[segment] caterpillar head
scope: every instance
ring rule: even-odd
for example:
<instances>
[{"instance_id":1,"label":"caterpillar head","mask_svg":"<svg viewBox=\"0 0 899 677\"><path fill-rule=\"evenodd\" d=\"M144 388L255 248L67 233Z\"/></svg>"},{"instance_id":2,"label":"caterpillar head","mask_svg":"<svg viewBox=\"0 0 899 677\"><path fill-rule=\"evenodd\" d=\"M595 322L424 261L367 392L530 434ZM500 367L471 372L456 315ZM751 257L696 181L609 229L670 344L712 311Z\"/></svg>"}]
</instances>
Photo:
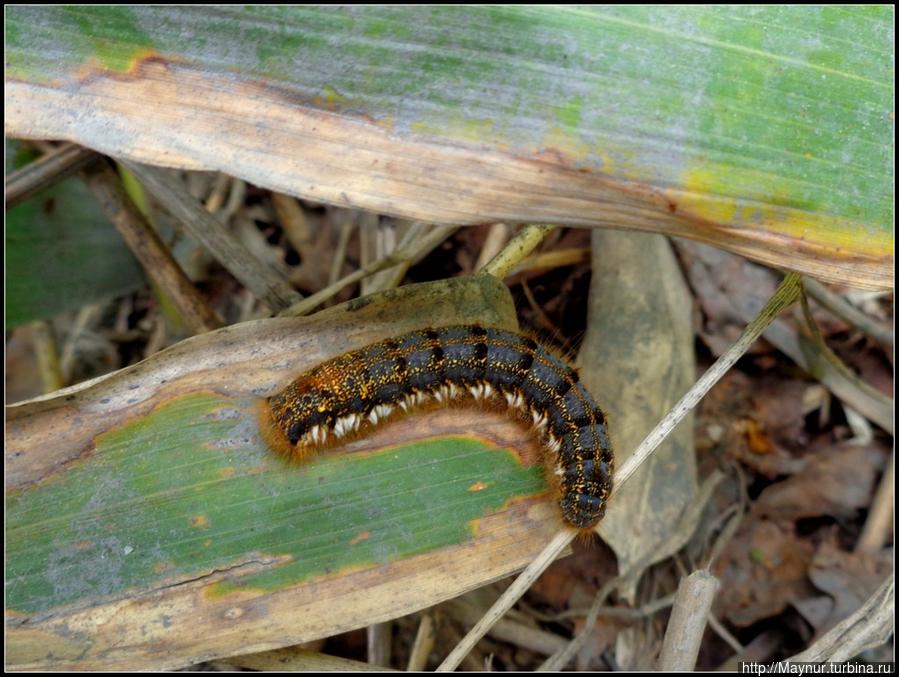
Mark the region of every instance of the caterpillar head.
<instances>
[{"instance_id":1,"label":"caterpillar head","mask_svg":"<svg viewBox=\"0 0 899 677\"><path fill-rule=\"evenodd\" d=\"M281 393L269 399L274 422L284 433L291 445L297 445L306 434L321 426L330 424L336 396L332 389L322 384L318 380L310 378L297 380Z\"/></svg>"}]
</instances>

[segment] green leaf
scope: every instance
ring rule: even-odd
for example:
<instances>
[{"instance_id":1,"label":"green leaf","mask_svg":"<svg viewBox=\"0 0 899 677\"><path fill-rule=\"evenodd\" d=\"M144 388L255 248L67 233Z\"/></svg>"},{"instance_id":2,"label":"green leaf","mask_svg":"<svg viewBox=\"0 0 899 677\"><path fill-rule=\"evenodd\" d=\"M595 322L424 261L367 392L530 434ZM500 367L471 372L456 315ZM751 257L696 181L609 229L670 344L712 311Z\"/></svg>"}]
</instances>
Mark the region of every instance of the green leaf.
<instances>
[{"instance_id":1,"label":"green leaf","mask_svg":"<svg viewBox=\"0 0 899 677\"><path fill-rule=\"evenodd\" d=\"M75 464L65 473L8 496L7 606L17 612L34 612L75 603L128 597L134 590L161 587L174 579L189 580L231 567L254 553L261 565L211 583L208 595L223 597L235 591L274 591L329 576L336 578L355 569L382 566L426 552L473 542L476 522L505 508L511 497L544 494L541 466L525 466L512 450L498 450L473 437L442 437L399 446L322 455L307 464L289 464L274 454L252 430L258 406L255 398L225 398L204 393L174 399L147 415L98 437L91 458Z\"/></svg>"},{"instance_id":2,"label":"green leaf","mask_svg":"<svg viewBox=\"0 0 899 677\"><path fill-rule=\"evenodd\" d=\"M6 322L10 327L38 319L46 319L65 311L135 290L146 283L142 271L116 230L99 208L81 181L74 177L65 180L8 211L6 217ZM12 163L10 153L16 153L13 144L7 146L7 171Z\"/></svg>"},{"instance_id":3,"label":"green leaf","mask_svg":"<svg viewBox=\"0 0 899 677\"><path fill-rule=\"evenodd\" d=\"M407 6L210 8L206 7L11 7L7 15L7 130L19 136L67 138L111 154L169 166L221 170L271 188L312 199L435 221L470 224L496 220L548 222L651 230L703 240L773 265L859 286L891 288L893 249L893 7L884 6L768 6Z\"/></svg>"},{"instance_id":4,"label":"green leaf","mask_svg":"<svg viewBox=\"0 0 899 677\"><path fill-rule=\"evenodd\" d=\"M211 657L295 644L411 613L516 571L533 558L562 524L549 496L532 434L502 412L446 409L403 418L302 464L289 464L265 444L258 424L265 397L320 361L381 338L424 326L469 321L514 328L514 310L509 291L493 277L477 276L407 287L359 299L308 318L285 318L248 322L191 338L115 374L7 409L7 661L20 669L159 669L186 665Z\"/></svg>"}]
</instances>

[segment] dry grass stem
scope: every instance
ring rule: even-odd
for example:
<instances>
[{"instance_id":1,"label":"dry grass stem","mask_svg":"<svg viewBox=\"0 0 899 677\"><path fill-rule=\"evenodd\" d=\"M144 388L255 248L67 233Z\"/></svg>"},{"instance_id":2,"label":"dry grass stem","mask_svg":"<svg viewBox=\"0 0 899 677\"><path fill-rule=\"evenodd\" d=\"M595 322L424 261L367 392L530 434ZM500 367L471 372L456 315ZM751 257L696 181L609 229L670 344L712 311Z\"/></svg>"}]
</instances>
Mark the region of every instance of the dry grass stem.
<instances>
[{"instance_id":1,"label":"dry grass stem","mask_svg":"<svg viewBox=\"0 0 899 677\"><path fill-rule=\"evenodd\" d=\"M69 142L56 148L51 148L43 156L10 174L5 181L5 208L8 210L25 201L46 188L77 172L100 157L96 152Z\"/></svg>"},{"instance_id":2,"label":"dry grass stem","mask_svg":"<svg viewBox=\"0 0 899 677\"><path fill-rule=\"evenodd\" d=\"M874 553L880 550L888 543L892 532L894 505L894 465L895 455L891 454L887 465L869 509L867 518L855 548L856 552Z\"/></svg>"},{"instance_id":3,"label":"dry grass stem","mask_svg":"<svg viewBox=\"0 0 899 677\"><path fill-rule=\"evenodd\" d=\"M502 618L489 630L489 635L493 638L544 655L550 655L562 649L568 644L568 640L554 633L514 620ZM449 601L446 606L467 625L474 625L483 616L483 608L479 608L469 602L459 598Z\"/></svg>"},{"instance_id":4,"label":"dry grass stem","mask_svg":"<svg viewBox=\"0 0 899 677\"><path fill-rule=\"evenodd\" d=\"M804 278L803 283L806 290L810 296L822 306L866 335L870 336L886 347L892 348L894 344L894 333L888 326L864 313L822 284L810 278Z\"/></svg>"},{"instance_id":5,"label":"dry grass stem","mask_svg":"<svg viewBox=\"0 0 899 677\"><path fill-rule=\"evenodd\" d=\"M482 272L492 275L500 279L504 279L514 267L531 253L556 226L548 225L528 225L516 234L500 252L484 266Z\"/></svg>"},{"instance_id":6,"label":"dry grass stem","mask_svg":"<svg viewBox=\"0 0 899 677\"><path fill-rule=\"evenodd\" d=\"M710 608L720 582L707 570L699 570L681 580L667 627L657 668L664 672L693 670L706 626Z\"/></svg>"},{"instance_id":7,"label":"dry grass stem","mask_svg":"<svg viewBox=\"0 0 899 677\"><path fill-rule=\"evenodd\" d=\"M229 272L271 308L275 310L286 308L301 298L285 278L275 272L271 267L261 264L217 219L207 212L203 205L190 195L185 186L162 169L123 159L121 161L170 214L176 218L187 232L209 250Z\"/></svg>"},{"instance_id":8,"label":"dry grass stem","mask_svg":"<svg viewBox=\"0 0 899 677\"><path fill-rule=\"evenodd\" d=\"M502 249L507 242L510 236L510 230L506 223L498 222L491 225L474 266L475 271L481 271L487 263L493 259Z\"/></svg>"},{"instance_id":9,"label":"dry grass stem","mask_svg":"<svg viewBox=\"0 0 899 677\"><path fill-rule=\"evenodd\" d=\"M414 642L411 650L409 660L407 666L407 671L412 672L425 670L429 656L434 646L436 635L433 615L429 612L425 612L421 618Z\"/></svg>"},{"instance_id":10,"label":"dry grass stem","mask_svg":"<svg viewBox=\"0 0 899 677\"><path fill-rule=\"evenodd\" d=\"M278 316L291 317L306 315L337 294L344 288L374 273L408 261L414 260L424 251L429 251L443 241L458 228L454 226L441 226L434 229L423 236L417 241L400 247L392 254L382 259L372 262L356 271L295 304L281 312Z\"/></svg>"},{"instance_id":11,"label":"dry grass stem","mask_svg":"<svg viewBox=\"0 0 899 677\"><path fill-rule=\"evenodd\" d=\"M50 324L45 321L41 320L31 323L32 340L41 380L43 393L49 393L58 390L65 385L60 365L58 345Z\"/></svg>"},{"instance_id":12,"label":"dry grass stem","mask_svg":"<svg viewBox=\"0 0 899 677\"><path fill-rule=\"evenodd\" d=\"M380 667L389 665L391 657L391 644L393 621L371 624L366 628L367 644L367 663L372 666Z\"/></svg>"},{"instance_id":13,"label":"dry grass stem","mask_svg":"<svg viewBox=\"0 0 899 677\"><path fill-rule=\"evenodd\" d=\"M141 264L146 274L174 304L186 326L193 334L200 334L222 326L222 322L197 291L172 254L123 190L120 179L110 167L103 163L83 172L84 181L106 215L113 223L130 249Z\"/></svg>"}]
</instances>

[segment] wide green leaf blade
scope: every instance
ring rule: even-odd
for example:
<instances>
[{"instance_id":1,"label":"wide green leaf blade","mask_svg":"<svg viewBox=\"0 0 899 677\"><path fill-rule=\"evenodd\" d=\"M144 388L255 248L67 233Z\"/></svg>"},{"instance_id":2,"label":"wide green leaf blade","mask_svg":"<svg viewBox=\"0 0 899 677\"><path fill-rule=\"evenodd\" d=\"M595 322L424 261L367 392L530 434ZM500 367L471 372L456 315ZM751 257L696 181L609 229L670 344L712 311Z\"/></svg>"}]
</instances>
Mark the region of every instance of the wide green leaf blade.
<instances>
[{"instance_id":1,"label":"wide green leaf blade","mask_svg":"<svg viewBox=\"0 0 899 677\"><path fill-rule=\"evenodd\" d=\"M705 240L770 264L856 285L886 288L892 286L893 159L893 8L885 6L803 6L548 6L246 7L12 7L7 14L7 132L26 137L64 137L108 153L169 166L223 170L264 186L313 199L430 220L468 224L494 220L538 221L651 230Z\"/></svg>"}]
</instances>

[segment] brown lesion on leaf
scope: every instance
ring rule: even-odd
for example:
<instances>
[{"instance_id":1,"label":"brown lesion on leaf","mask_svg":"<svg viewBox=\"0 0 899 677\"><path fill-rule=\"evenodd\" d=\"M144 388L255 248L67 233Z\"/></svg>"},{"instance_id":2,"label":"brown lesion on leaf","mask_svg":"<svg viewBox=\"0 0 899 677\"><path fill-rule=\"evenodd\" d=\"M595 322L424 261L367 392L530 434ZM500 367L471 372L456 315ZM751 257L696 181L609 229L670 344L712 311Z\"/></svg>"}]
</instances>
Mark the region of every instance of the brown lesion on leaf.
<instances>
[{"instance_id":1,"label":"brown lesion on leaf","mask_svg":"<svg viewBox=\"0 0 899 677\"><path fill-rule=\"evenodd\" d=\"M129 58L127 68L123 70L117 70L104 64L94 56L73 71L72 76L80 84L86 84L99 78L108 78L122 82L146 77L150 73L169 72L169 66L176 64L187 65L189 61L172 55L164 56L155 50L144 48L138 50ZM63 83L53 82L57 86Z\"/></svg>"}]
</instances>

